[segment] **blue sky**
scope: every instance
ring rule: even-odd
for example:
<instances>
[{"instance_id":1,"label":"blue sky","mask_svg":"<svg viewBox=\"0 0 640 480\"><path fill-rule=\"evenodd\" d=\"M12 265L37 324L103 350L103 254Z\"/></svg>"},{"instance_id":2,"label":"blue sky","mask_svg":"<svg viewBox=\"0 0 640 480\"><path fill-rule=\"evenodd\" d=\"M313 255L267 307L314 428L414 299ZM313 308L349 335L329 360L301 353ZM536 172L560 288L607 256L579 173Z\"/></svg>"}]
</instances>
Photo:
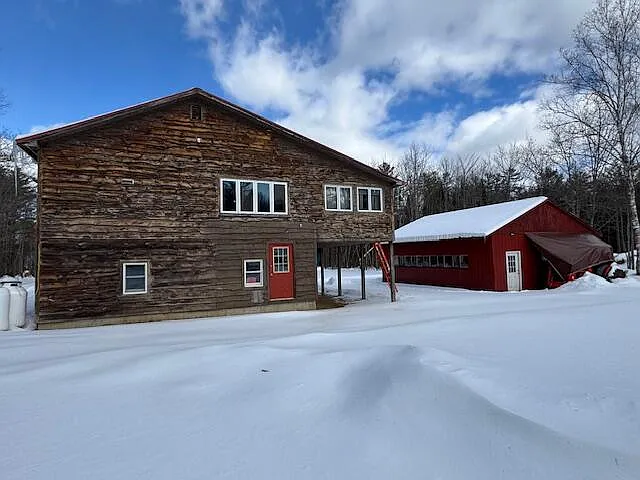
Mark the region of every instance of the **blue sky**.
<instances>
[{"instance_id":1,"label":"blue sky","mask_svg":"<svg viewBox=\"0 0 640 480\"><path fill-rule=\"evenodd\" d=\"M489 151L497 145L543 135L537 128L537 106L542 93L537 80L554 68L557 49L568 42L571 30L592 4L587 0L487 0L481 1L441 0L312 0L308 2L288 0L20 0L3 6L3 16L13 21L3 23L1 86L12 105L0 120L13 134L71 121L197 86L232 100L367 162L396 158L411 141L428 143L434 150L464 153Z\"/></svg>"}]
</instances>

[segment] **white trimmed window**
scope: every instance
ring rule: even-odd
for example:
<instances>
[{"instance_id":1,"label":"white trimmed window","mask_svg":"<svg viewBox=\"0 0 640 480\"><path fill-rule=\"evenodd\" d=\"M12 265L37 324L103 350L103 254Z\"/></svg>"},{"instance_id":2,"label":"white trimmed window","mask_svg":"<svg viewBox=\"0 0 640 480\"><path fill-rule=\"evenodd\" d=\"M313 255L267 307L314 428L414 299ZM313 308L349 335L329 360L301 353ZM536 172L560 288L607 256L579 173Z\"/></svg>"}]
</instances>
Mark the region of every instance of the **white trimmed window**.
<instances>
[{"instance_id":1,"label":"white trimmed window","mask_svg":"<svg viewBox=\"0 0 640 480\"><path fill-rule=\"evenodd\" d=\"M465 269L469 268L469 262L468 255L431 255L429 256L400 256L396 257L397 265L403 267L415 267L444 268Z\"/></svg>"},{"instance_id":2,"label":"white trimmed window","mask_svg":"<svg viewBox=\"0 0 640 480\"><path fill-rule=\"evenodd\" d=\"M230 179L221 179L220 184L220 209L222 213L253 214L267 214L286 215L288 212L288 198L287 183L281 182L248 180Z\"/></svg>"},{"instance_id":3,"label":"white trimmed window","mask_svg":"<svg viewBox=\"0 0 640 480\"><path fill-rule=\"evenodd\" d=\"M382 203L382 188L366 187L358 187L358 211L369 212L380 212L383 210Z\"/></svg>"},{"instance_id":4,"label":"white trimmed window","mask_svg":"<svg viewBox=\"0 0 640 480\"><path fill-rule=\"evenodd\" d=\"M264 273L263 270L263 259L249 259L244 261L244 287L262 287L264 283L263 278Z\"/></svg>"},{"instance_id":5,"label":"white trimmed window","mask_svg":"<svg viewBox=\"0 0 640 480\"><path fill-rule=\"evenodd\" d=\"M142 294L146 294L148 291L148 262L125 262L122 266L123 295Z\"/></svg>"},{"instance_id":6,"label":"white trimmed window","mask_svg":"<svg viewBox=\"0 0 640 480\"><path fill-rule=\"evenodd\" d=\"M351 187L347 186L325 185L324 189L325 197L325 209L331 211L352 211L352 191Z\"/></svg>"}]
</instances>

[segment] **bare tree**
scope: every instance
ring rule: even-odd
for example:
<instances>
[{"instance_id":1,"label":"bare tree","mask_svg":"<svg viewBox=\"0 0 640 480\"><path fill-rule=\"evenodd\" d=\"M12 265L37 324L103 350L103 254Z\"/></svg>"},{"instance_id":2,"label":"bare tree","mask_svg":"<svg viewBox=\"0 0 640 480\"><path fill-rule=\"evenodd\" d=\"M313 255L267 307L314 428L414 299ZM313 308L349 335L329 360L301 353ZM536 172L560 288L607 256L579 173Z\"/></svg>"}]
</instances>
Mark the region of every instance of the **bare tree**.
<instances>
[{"instance_id":1,"label":"bare tree","mask_svg":"<svg viewBox=\"0 0 640 480\"><path fill-rule=\"evenodd\" d=\"M9 103L5 94L3 90L1 88L0 91L0 116L3 115L8 108L9 107ZM1 123L0 124L0 139L5 138L9 138L9 134L7 130L3 127Z\"/></svg>"},{"instance_id":2,"label":"bare tree","mask_svg":"<svg viewBox=\"0 0 640 480\"><path fill-rule=\"evenodd\" d=\"M608 153L615 167L623 175L628 203L631 224L636 250L640 245L640 224L636 202L636 188L640 143L640 8L637 0L599 0L593 10L589 12L574 32L574 44L572 48L560 50L563 63L562 71L547 80L556 87L556 94L543 105L549 114L545 125L554 128L563 128L569 131L579 132L594 145ZM636 272L640 271L640 261L636 260Z\"/></svg>"},{"instance_id":3,"label":"bare tree","mask_svg":"<svg viewBox=\"0 0 640 480\"><path fill-rule=\"evenodd\" d=\"M2 112L8 108L9 104L7 98L2 89L0 89L0 112Z\"/></svg>"},{"instance_id":4,"label":"bare tree","mask_svg":"<svg viewBox=\"0 0 640 480\"><path fill-rule=\"evenodd\" d=\"M429 163L432 155L430 150L426 145L413 143L410 146L400 159L397 166L397 173L404 183L401 189L401 194L404 210L398 214L402 216L401 223L407 223L416 219L422 216L424 204L424 178L429 168Z\"/></svg>"}]
</instances>

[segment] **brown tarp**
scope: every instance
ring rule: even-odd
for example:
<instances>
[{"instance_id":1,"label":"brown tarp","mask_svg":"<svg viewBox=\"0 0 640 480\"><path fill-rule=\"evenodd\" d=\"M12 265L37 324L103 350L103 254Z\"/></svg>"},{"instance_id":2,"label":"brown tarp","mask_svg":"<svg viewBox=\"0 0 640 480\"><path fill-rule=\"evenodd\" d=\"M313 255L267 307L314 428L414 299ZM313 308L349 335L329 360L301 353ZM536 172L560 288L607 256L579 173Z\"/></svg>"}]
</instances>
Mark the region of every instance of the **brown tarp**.
<instances>
[{"instance_id":1,"label":"brown tarp","mask_svg":"<svg viewBox=\"0 0 640 480\"><path fill-rule=\"evenodd\" d=\"M581 234L545 233L527 233L526 235L533 243L543 256L566 281L570 274L583 271L594 266L613 261L613 254L612 247L594 235L586 233Z\"/></svg>"}]
</instances>

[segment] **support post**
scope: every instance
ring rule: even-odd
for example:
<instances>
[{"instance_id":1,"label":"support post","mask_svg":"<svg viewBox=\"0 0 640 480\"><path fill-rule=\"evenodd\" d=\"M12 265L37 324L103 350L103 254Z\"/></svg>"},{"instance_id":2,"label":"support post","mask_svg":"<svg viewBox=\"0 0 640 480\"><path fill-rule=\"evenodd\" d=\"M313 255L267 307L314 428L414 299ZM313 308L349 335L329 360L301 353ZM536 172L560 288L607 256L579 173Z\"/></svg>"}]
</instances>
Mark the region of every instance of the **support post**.
<instances>
[{"instance_id":1,"label":"support post","mask_svg":"<svg viewBox=\"0 0 640 480\"><path fill-rule=\"evenodd\" d=\"M365 300L366 298L366 289L365 268L365 263L366 255L362 257L361 258L361 266L360 264L361 272L361 289L362 299Z\"/></svg>"},{"instance_id":2,"label":"support post","mask_svg":"<svg viewBox=\"0 0 640 480\"><path fill-rule=\"evenodd\" d=\"M394 259L394 245L392 240L389 244L389 256L390 276L390 280L391 302L396 302L397 298L396 283L395 279L396 275Z\"/></svg>"},{"instance_id":3,"label":"support post","mask_svg":"<svg viewBox=\"0 0 640 480\"><path fill-rule=\"evenodd\" d=\"M337 248L337 280L338 296L342 296L342 276L341 259L342 249L339 245Z\"/></svg>"},{"instance_id":4,"label":"support post","mask_svg":"<svg viewBox=\"0 0 640 480\"><path fill-rule=\"evenodd\" d=\"M320 261L321 281L321 295L325 296L325 281L324 260L324 248L320 248Z\"/></svg>"}]
</instances>

